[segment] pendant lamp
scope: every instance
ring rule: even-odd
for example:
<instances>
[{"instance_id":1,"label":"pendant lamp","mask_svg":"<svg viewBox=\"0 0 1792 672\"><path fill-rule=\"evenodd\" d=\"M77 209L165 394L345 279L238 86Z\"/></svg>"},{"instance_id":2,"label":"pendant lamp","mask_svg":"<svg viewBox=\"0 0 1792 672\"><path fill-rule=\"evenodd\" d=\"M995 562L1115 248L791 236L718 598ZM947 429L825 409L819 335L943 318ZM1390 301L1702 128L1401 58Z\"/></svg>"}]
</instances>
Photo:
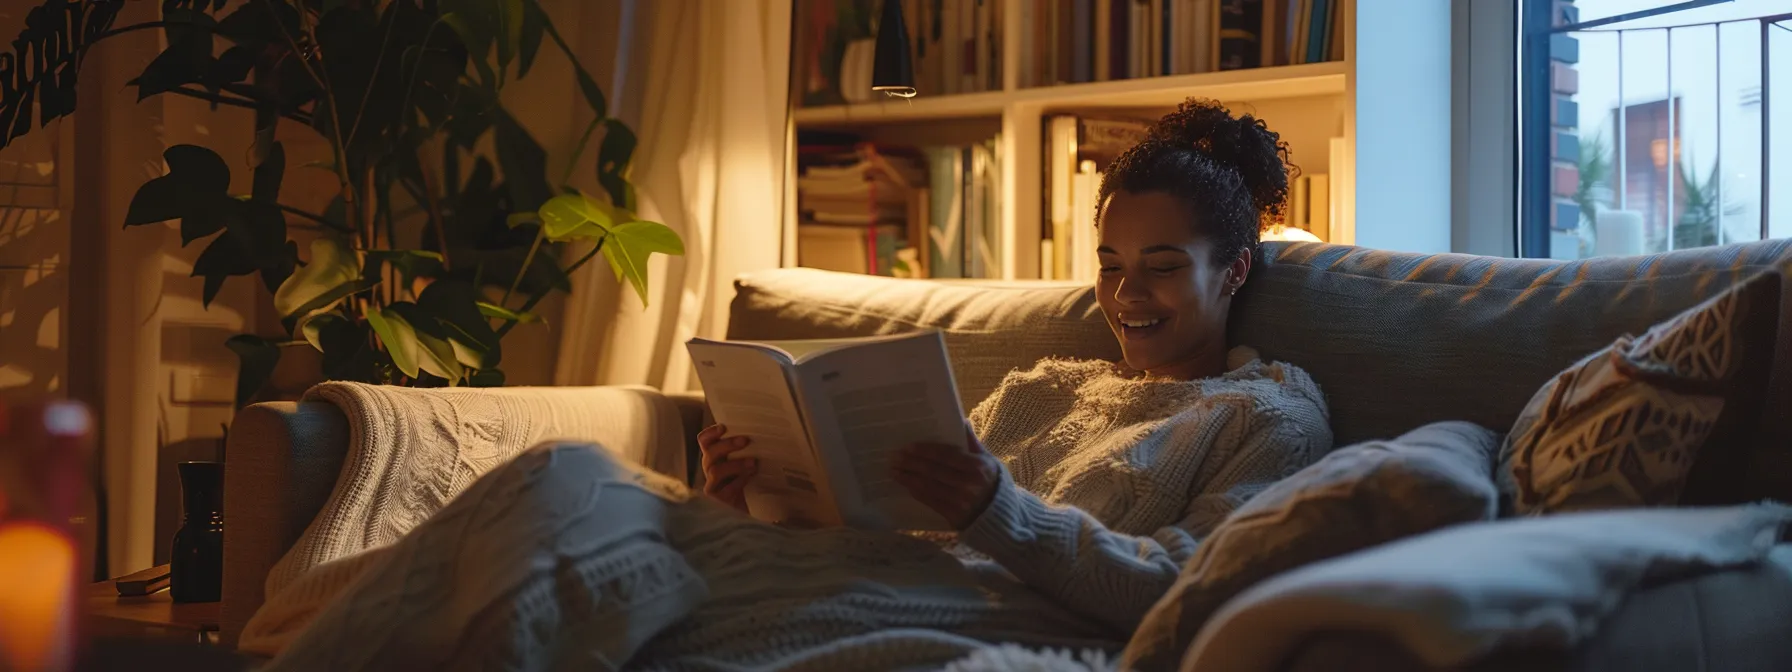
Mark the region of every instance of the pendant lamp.
<instances>
[{"instance_id":1,"label":"pendant lamp","mask_svg":"<svg viewBox=\"0 0 1792 672\"><path fill-rule=\"evenodd\" d=\"M900 0L884 0L875 47L875 59L873 67L872 90L883 92L889 96L909 98L915 96L913 63L910 48L910 36L904 19Z\"/></svg>"}]
</instances>

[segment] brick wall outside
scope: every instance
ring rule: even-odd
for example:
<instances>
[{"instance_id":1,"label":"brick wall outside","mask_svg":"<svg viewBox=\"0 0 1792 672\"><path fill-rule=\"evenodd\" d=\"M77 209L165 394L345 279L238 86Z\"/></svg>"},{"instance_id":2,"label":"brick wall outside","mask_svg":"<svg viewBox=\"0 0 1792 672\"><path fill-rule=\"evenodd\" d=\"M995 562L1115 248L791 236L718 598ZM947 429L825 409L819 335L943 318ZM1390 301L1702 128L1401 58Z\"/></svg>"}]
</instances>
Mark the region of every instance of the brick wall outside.
<instances>
[{"instance_id":1,"label":"brick wall outside","mask_svg":"<svg viewBox=\"0 0 1792 672\"><path fill-rule=\"evenodd\" d=\"M1549 182L1551 198L1550 216L1551 244L1550 256L1558 258L1580 258L1586 252L1581 250L1579 237L1576 233L1580 225L1580 209L1573 199L1579 182L1578 168L1580 153L1578 130L1579 109L1574 97L1578 90L1578 73L1575 66L1579 59L1579 44L1576 38L1567 34L1553 34L1550 40L1550 95L1549 116L1551 127L1550 153L1551 165ZM1578 22L1578 10L1571 0L1553 0L1551 18L1553 27Z\"/></svg>"}]
</instances>

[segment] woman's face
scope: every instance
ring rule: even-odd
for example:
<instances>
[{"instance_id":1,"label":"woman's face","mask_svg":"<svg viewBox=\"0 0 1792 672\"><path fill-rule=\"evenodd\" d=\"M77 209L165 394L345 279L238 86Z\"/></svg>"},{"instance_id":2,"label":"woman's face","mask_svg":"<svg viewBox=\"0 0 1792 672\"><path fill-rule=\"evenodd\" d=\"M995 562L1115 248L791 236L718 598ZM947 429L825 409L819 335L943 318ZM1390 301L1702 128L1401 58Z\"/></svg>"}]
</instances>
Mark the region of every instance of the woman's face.
<instances>
[{"instance_id":1,"label":"woman's face","mask_svg":"<svg viewBox=\"0 0 1792 672\"><path fill-rule=\"evenodd\" d=\"M1127 366L1150 374L1181 379L1193 379L1223 373L1225 360L1225 327L1232 292L1243 282L1251 264L1248 253L1229 264L1215 264L1213 246L1188 206L1170 194L1117 192L1111 196L1098 223L1100 272L1096 292L1105 317L1119 340Z\"/></svg>"}]
</instances>

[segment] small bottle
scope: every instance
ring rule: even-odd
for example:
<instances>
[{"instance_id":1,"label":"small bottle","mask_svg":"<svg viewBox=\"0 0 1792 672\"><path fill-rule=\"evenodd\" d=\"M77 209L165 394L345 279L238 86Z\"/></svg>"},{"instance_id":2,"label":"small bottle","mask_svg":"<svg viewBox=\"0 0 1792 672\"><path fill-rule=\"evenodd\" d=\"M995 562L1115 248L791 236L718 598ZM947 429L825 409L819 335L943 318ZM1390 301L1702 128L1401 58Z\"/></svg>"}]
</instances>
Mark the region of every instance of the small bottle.
<instances>
[{"instance_id":1,"label":"small bottle","mask_svg":"<svg viewBox=\"0 0 1792 672\"><path fill-rule=\"evenodd\" d=\"M223 466L222 462L190 461L177 464L183 492L183 524L174 536L170 561L170 591L174 602L216 602L220 600L223 569Z\"/></svg>"}]
</instances>

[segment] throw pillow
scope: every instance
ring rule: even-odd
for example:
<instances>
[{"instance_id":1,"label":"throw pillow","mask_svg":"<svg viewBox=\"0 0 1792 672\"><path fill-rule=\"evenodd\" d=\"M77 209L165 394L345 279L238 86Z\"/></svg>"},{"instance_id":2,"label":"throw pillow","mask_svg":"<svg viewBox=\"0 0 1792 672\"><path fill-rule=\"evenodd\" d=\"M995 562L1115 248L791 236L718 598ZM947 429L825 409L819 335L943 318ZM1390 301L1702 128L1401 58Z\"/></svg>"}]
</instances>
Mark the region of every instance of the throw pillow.
<instances>
[{"instance_id":1,"label":"throw pillow","mask_svg":"<svg viewBox=\"0 0 1792 672\"><path fill-rule=\"evenodd\" d=\"M1741 482L1750 438L1758 422L1778 316L1780 277L1763 273L1633 337L1624 336L1557 375L1534 395L1500 448L1500 487L1514 513L1525 515L1679 503L1691 481L1707 480L1693 487L1708 491Z\"/></svg>"},{"instance_id":2,"label":"throw pillow","mask_svg":"<svg viewBox=\"0 0 1792 672\"><path fill-rule=\"evenodd\" d=\"M1206 621L1228 600L1262 580L1299 567L1457 523L1491 519L1497 511L1497 494L1492 477L1498 434L1465 422L1441 422L1421 427L1391 441L1371 441L1343 448L1268 488L1232 513L1203 541L1171 589L1147 615L1123 653L1122 670L1174 669Z\"/></svg>"}]
</instances>

